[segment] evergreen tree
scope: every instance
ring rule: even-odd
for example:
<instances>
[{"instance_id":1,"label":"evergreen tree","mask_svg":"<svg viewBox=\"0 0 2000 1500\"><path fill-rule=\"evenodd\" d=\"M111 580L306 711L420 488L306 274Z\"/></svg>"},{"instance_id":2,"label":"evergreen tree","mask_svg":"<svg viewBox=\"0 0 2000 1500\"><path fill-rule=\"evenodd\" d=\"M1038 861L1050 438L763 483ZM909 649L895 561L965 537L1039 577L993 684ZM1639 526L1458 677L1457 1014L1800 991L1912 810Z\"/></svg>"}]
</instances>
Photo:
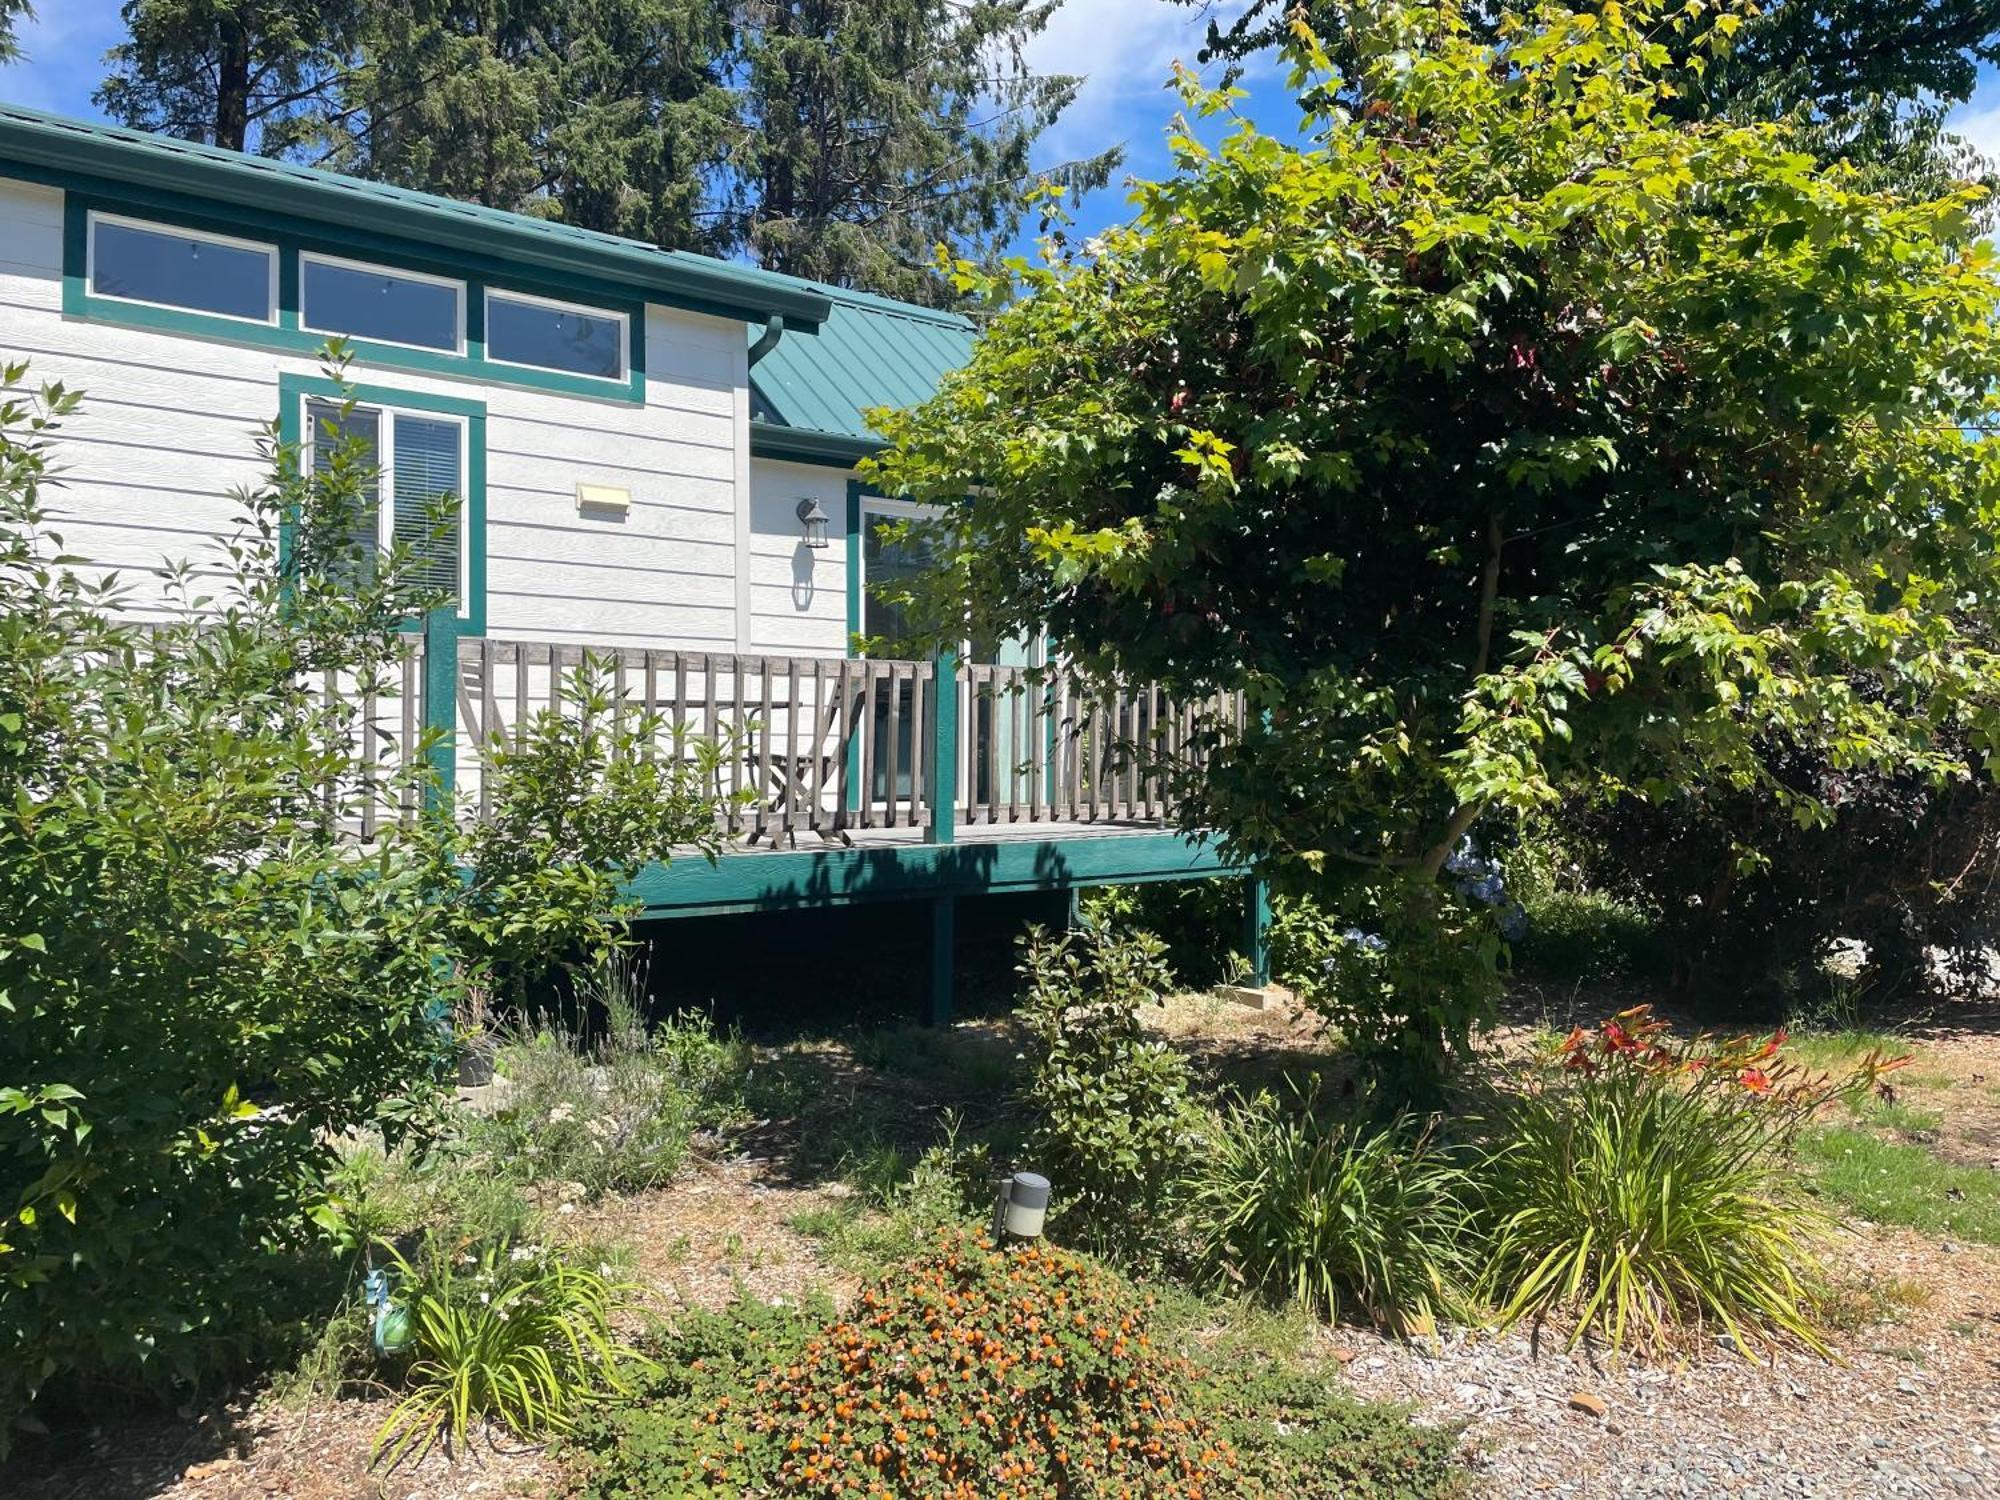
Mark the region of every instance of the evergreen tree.
<instances>
[{"instance_id":1,"label":"evergreen tree","mask_svg":"<svg viewBox=\"0 0 2000 1500\"><path fill-rule=\"evenodd\" d=\"M938 242L973 260L993 260L1019 225L1023 190L1046 180L1080 192L1104 183L1118 158L1112 151L1039 172L1030 164L1034 144L1074 98L1081 79L1033 73L1023 49L1053 13L1053 0L744 0L171 0L127 0L130 35L97 99L112 116L142 128L291 156L351 173L679 248L748 255L773 269L937 302L950 294L930 265Z\"/></svg>"},{"instance_id":2,"label":"evergreen tree","mask_svg":"<svg viewBox=\"0 0 2000 1500\"><path fill-rule=\"evenodd\" d=\"M19 59L22 55L15 29L17 19L33 19L34 11L28 0L0 0L0 64Z\"/></svg>"},{"instance_id":3,"label":"evergreen tree","mask_svg":"<svg viewBox=\"0 0 2000 1500\"><path fill-rule=\"evenodd\" d=\"M361 34L360 59L336 105L317 122L321 161L358 174L676 247L712 247L704 194L734 134L732 98L723 86L730 30L725 8L703 0L427 0L416 5L378 5Z\"/></svg>"},{"instance_id":4,"label":"evergreen tree","mask_svg":"<svg viewBox=\"0 0 2000 1500\"><path fill-rule=\"evenodd\" d=\"M108 54L114 68L94 96L99 107L120 123L236 149L282 154L296 141L295 123L321 105L338 85L351 58L367 0L126 0L122 14L130 36Z\"/></svg>"},{"instance_id":5,"label":"evergreen tree","mask_svg":"<svg viewBox=\"0 0 2000 1500\"><path fill-rule=\"evenodd\" d=\"M1079 192L1104 184L1120 156L1112 150L1038 174L1030 163L1032 146L1075 97L1081 78L1035 74L1024 62L1024 46L1049 21L1054 0L985 0L968 6L949 0L754 0L743 9L746 140L729 209L729 238L767 268L920 300L941 300L949 292L929 267L934 246L949 241L970 259L990 259L1012 237L1021 217L1021 194L1040 177Z\"/></svg>"}]
</instances>

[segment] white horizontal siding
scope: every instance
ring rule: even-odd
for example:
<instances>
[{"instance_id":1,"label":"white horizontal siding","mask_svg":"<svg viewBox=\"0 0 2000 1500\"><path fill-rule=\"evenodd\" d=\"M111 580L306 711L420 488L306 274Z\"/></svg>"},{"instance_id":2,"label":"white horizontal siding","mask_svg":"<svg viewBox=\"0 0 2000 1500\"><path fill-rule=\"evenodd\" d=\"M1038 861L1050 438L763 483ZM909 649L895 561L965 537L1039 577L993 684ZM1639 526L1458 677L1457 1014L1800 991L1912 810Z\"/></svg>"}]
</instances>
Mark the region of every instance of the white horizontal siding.
<instances>
[{"instance_id":1,"label":"white horizontal siding","mask_svg":"<svg viewBox=\"0 0 2000 1500\"><path fill-rule=\"evenodd\" d=\"M776 650L844 657L847 644L847 567L845 542L847 473L826 467L754 459L751 464L750 544L747 557L751 650ZM801 499L816 499L828 517L828 546L823 549L806 548L796 510Z\"/></svg>"},{"instance_id":2,"label":"white horizontal siding","mask_svg":"<svg viewBox=\"0 0 2000 1500\"><path fill-rule=\"evenodd\" d=\"M651 307L646 326L647 402L641 407L457 378L418 375L355 361L355 381L415 393L477 398L487 405L488 633L564 642L730 649L745 631L745 341L741 322ZM61 317L62 197L53 190L0 179L0 354L30 360L33 381L59 380L86 398L58 438L47 506L69 550L121 570L141 607L163 602L155 572L163 559L187 560L211 576L219 565L213 543L234 531L241 517L230 492L264 482L267 469L257 447L262 426L275 418L280 375L318 372L318 360L238 343L71 321ZM618 486L633 496L628 513L578 513L578 483Z\"/></svg>"}]
</instances>

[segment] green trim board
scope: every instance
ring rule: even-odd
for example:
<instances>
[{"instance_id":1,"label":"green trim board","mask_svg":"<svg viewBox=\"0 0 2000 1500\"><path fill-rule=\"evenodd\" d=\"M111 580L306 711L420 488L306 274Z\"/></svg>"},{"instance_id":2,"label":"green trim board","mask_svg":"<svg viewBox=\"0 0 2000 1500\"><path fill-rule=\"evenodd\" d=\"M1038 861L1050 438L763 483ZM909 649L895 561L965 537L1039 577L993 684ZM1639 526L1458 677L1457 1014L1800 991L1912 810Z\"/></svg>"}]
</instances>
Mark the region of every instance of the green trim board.
<instances>
[{"instance_id":1,"label":"green trim board","mask_svg":"<svg viewBox=\"0 0 2000 1500\"><path fill-rule=\"evenodd\" d=\"M462 612L434 611L451 619L455 634L482 636L486 630L487 556L487 504L486 405L478 400L427 394L372 384L343 384L328 377L288 373L279 378L278 441L289 451L296 452L305 443L304 410L307 398L348 399L366 404L459 417L467 422L466 490L462 526L467 540ZM280 534L281 552L288 544L288 526Z\"/></svg>"},{"instance_id":2,"label":"green trim board","mask_svg":"<svg viewBox=\"0 0 2000 1500\"><path fill-rule=\"evenodd\" d=\"M334 335L302 329L299 318L300 256L309 252L346 256L352 247L302 233L296 227L225 220L189 207L165 209L70 189L64 199L62 310L68 318L269 349L311 357L319 355ZM392 248L373 252L369 259L385 268L447 277L465 283L465 352L449 353L355 339L344 340L358 361L374 366L524 388L627 405L645 404L645 305L608 291L587 292L501 273L480 274L465 266L427 258L410 250ZM89 216L93 211L139 218L168 227L261 241L276 247L279 261L279 305L276 325L208 313L100 297L90 290L87 273ZM485 293L488 289L564 299L582 296L592 305L626 317L629 336L627 378L615 381L495 362L486 358L484 332Z\"/></svg>"},{"instance_id":3,"label":"green trim board","mask_svg":"<svg viewBox=\"0 0 2000 1500\"><path fill-rule=\"evenodd\" d=\"M0 106L0 175L89 190L110 190L129 201L192 200L239 223L258 213L312 223L324 237L367 248L387 243L426 247L455 263L473 263L543 280L587 280L688 310L759 323L778 312L792 330L814 333L831 309L827 295L808 284L751 267L568 225L220 148L13 106Z\"/></svg>"},{"instance_id":4,"label":"green trim board","mask_svg":"<svg viewBox=\"0 0 2000 1500\"><path fill-rule=\"evenodd\" d=\"M851 470L861 459L880 451L884 445L880 440L792 427L776 422L753 420L750 424L751 450L753 457Z\"/></svg>"},{"instance_id":5,"label":"green trim board","mask_svg":"<svg viewBox=\"0 0 2000 1500\"><path fill-rule=\"evenodd\" d=\"M879 900L1040 890L1063 890L1087 885L1152 883L1242 873L1223 860L1213 842L1162 831L950 844L915 844L723 855L711 863L695 857L647 867L624 888L649 918L782 910L805 906L836 906Z\"/></svg>"}]
</instances>

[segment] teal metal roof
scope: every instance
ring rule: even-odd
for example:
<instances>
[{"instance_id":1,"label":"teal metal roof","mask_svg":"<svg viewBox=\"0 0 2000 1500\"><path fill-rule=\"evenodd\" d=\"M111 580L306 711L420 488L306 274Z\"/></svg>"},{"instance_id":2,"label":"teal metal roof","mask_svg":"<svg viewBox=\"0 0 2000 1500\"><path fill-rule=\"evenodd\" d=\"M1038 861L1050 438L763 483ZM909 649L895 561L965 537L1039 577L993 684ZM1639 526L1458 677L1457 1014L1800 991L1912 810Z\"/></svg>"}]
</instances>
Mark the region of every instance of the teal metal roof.
<instances>
[{"instance_id":1,"label":"teal metal roof","mask_svg":"<svg viewBox=\"0 0 2000 1500\"><path fill-rule=\"evenodd\" d=\"M875 406L914 406L930 396L943 376L968 360L975 333L973 322L962 316L854 291L786 278L794 286L813 289L828 299L831 309L814 337L795 337L790 330L752 369L753 414L765 435L779 427L848 439L865 446L874 443L862 413Z\"/></svg>"},{"instance_id":2,"label":"teal metal roof","mask_svg":"<svg viewBox=\"0 0 2000 1500\"><path fill-rule=\"evenodd\" d=\"M776 313L794 330L809 333L828 315L828 296L811 284L751 267L446 198L173 138L66 118L17 106L0 105L0 175L11 165L28 167L45 180L63 182L77 177L169 193L392 236L429 246L503 258L527 266L600 278L666 301L760 322Z\"/></svg>"}]
</instances>

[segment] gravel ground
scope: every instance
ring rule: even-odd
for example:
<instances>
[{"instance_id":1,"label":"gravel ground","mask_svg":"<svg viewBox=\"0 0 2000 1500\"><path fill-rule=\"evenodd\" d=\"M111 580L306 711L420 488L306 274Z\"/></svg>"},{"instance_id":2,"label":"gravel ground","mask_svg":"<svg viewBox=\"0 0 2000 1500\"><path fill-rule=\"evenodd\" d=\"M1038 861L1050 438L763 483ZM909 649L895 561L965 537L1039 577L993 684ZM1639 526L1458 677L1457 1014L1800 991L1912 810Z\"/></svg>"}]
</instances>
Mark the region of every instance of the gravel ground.
<instances>
[{"instance_id":1,"label":"gravel ground","mask_svg":"<svg viewBox=\"0 0 2000 1500\"><path fill-rule=\"evenodd\" d=\"M2000 1496L2000 1255L1981 1247L1944 1246L1914 1235L1873 1231L1845 1235L1834 1260L1849 1278L1902 1287L1919 1302L1840 1336L1838 1365L1805 1353L1783 1353L1758 1366L1712 1343L1669 1361L1596 1365L1546 1342L1538 1358L1524 1335L1496 1339L1448 1336L1432 1351L1342 1329L1327 1336L1357 1395L1412 1401L1431 1420L1465 1422L1478 1495L1833 1497Z\"/></svg>"}]
</instances>

